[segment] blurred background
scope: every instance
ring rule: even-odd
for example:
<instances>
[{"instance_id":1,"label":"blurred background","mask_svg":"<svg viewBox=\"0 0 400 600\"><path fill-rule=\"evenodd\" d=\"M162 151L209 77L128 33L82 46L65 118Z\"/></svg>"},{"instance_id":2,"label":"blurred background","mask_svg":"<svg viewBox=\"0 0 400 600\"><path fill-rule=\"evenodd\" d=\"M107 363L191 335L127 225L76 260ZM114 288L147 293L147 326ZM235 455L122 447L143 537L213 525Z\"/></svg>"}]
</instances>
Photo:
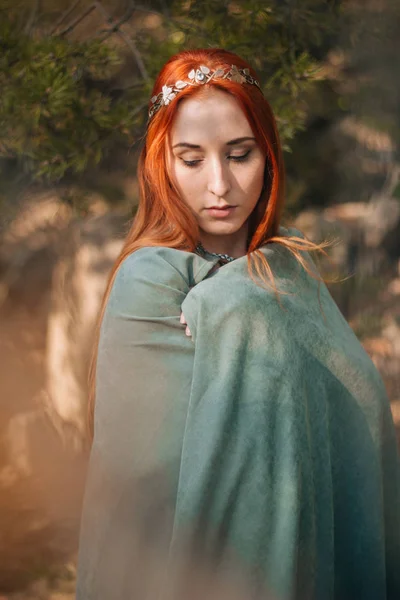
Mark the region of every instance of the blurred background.
<instances>
[{"instance_id":1,"label":"blurred background","mask_svg":"<svg viewBox=\"0 0 400 600\"><path fill-rule=\"evenodd\" d=\"M321 261L323 275L345 278L344 283L328 285L333 296L382 375L390 399L396 427L400 427L400 77L400 3L396 0L141 0L0 0L0 509L0 599L73 599L79 524L88 453L85 436L86 374L95 318L107 278L138 204L136 167L147 120L147 105L155 78L163 63L180 49L194 47L223 47L247 58L259 74L263 89L275 112L284 148L287 173L287 195L284 225L295 225L315 241L338 239L330 252L331 262Z\"/></svg>"}]
</instances>

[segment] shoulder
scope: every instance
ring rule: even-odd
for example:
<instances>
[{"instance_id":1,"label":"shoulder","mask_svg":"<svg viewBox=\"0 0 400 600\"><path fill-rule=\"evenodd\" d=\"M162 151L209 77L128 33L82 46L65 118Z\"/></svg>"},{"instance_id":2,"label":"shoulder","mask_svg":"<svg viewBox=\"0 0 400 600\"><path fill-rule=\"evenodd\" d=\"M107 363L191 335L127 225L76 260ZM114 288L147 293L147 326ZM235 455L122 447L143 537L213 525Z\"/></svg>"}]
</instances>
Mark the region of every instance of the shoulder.
<instances>
[{"instance_id":1,"label":"shoulder","mask_svg":"<svg viewBox=\"0 0 400 600\"><path fill-rule=\"evenodd\" d=\"M173 267L167 257L171 258L171 251L174 252L174 249L157 246L151 247L149 246L140 248L129 255L122 261L118 269L118 273L123 276L124 275L136 273L143 271L147 272L150 268L149 275L150 275L160 269L173 268Z\"/></svg>"},{"instance_id":2,"label":"shoulder","mask_svg":"<svg viewBox=\"0 0 400 600\"><path fill-rule=\"evenodd\" d=\"M183 303L182 310L186 316L202 314L207 316L207 321L214 323L213 327L218 327L220 323L241 321L248 319L253 322L258 318L268 322L271 329L277 327L281 328L287 322L287 316L282 307L290 308L297 303L302 306L302 295L306 294L309 287L316 290L317 282L306 272L304 268L286 248L279 243L271 243L260 248L273 273L273 282L259 278L257 270L252 270L252 277L249 272L247 257L244 256L219 268L217 272L190 291ZM304 239L306 237L299 229L292 227L285 228L281 226L278 233L283 237L295 237ZM196 329L193 316L189 328ZM276 286L278 293L278 297L274 287Z\"/></svg>"},{"instance_id":3,"label":"shoulder","mask_svg":"<svg viewBox=\"0 0 400 600\"><path fill-rule=\"evenodd\" d=\"M161 246L143 247L135 251L124 259L119 266L115 275L110 294L109 301L110 309L118 311L135 309L143 315L149 315L161 311L161 315L179 308L180 304L191 288L203 279L213 264L192 253Z\"/></svg>"},{"instance_id":4,"label":"shoulder","mask_svg":"<svg viewBox=\"0 0 400 600\"><path fill-rule=\"evenodd\" d=\"M306 239L306 237L304 233L295 227L292 226L288 227L279 226L279 235L283 236L284 237L292 237L292 236L296 237L300 237L304 239Z\"/></svg>"},{"instance_id":5,"label":"shoulder","mask_svg":"<svg viewBox=\"0 0 400 600\"><path fill-rule=\"evenodd\" d=\"M180 251L170 248L157 246L155 247L143 247L135 251L124 259L118 268L115 279L115 285L136 285L139 283L151 282L168 283L166 282L174 283L179 287L188 287L188 278L183 267L183 263L179 256Z\"/></svg>"},{"instance_id":6,"label":"shoulder","mask_svg":"<svg viewBox=\"0 0 400 600\"><path fill-rule=\"evenodd\" d=\"M174 286L187 292L191 288L207 277L209 272L219 259L208 260L194 253L173 248L161 246L155 246L153 247L143 247L137 250L123 260L118 270L117 277L120 282L143 280L152 280Z\"/></svg>"},{"instance_id":7,"label":"shoulder","mask_svg":"<svg viewBox=\"0 0 400 600\"><path fill-rule=\"evenodd\" d=\"M164 251L171 249L157 246L158 247L142 247L126 257L117 268L108 299L107 314L122 315L153 316L165 312L165 308L174 304L174 299L179 300L186 294L189 289L188 281L183 269L179 270L168 260L170 253Z\"/></svg>"}]
</instances>

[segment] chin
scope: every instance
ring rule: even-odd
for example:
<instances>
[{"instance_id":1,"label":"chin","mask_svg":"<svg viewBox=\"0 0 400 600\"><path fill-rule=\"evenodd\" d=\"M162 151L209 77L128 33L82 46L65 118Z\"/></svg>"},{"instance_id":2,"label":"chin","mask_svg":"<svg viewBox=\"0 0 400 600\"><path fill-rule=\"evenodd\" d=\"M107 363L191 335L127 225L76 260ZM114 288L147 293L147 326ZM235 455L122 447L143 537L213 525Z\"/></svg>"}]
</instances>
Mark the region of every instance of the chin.
<instances>
[{"instance_id":1,"label":"chin","mask_svg":"<svg viewBox=\"0 0 400 600\"><path fill-rule=\"evenodd\" d=\"M205 232L211 233L224 230L228 230L233 233L239 230L245 223L240 222L240 223L236 220L227 218L225 219L216 220L213 222L208 221L205 223L199 223L199 225Z\"/></svg>"},{"instance_id":2,"label":"chin","mask_svg":"<svg viewBox=\"0 0 400 600\"><path fill-rule=\"evenodd\" d=\"M225 225L221 224L218 226L205 228L201 228L204 232L205 233L211 235L230 235L236 233L240 228L241 227L236 227L230 226L227 224Z\"/></svg>"}]
</instances>

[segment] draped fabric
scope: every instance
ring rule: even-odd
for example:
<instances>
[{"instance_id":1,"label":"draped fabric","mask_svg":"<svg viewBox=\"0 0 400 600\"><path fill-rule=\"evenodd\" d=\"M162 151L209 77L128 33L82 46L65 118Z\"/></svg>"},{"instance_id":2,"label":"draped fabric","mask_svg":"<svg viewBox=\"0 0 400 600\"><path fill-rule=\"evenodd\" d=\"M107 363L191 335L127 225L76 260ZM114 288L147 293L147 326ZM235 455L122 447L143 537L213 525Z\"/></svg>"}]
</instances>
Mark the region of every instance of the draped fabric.
<instances>
[{"instance_id":1,"label":"draped fabric","mask_svg":"<svg viewBox=\"0 0 400 600\"><path fill-rule=\"evenodd\" d=\"M246 255L214 269L219 260L164 247L143 247L124 260L116 275L101 328L97 367L94 441L91 452L82 514L78 560L77 600L214 600L379 600L400 598L400 467L394 426L383 381L324 285L309 275L283 246L272 242L261 249L272 269L281 294L278 299L272 288L258 286L248 275ZM182 309L193 337L187 337L179 320ZM281 235L302 235L297 230L280 228ZM311 267L316 268L307 252L302 253Z\"/></svg>"}]
</instances>

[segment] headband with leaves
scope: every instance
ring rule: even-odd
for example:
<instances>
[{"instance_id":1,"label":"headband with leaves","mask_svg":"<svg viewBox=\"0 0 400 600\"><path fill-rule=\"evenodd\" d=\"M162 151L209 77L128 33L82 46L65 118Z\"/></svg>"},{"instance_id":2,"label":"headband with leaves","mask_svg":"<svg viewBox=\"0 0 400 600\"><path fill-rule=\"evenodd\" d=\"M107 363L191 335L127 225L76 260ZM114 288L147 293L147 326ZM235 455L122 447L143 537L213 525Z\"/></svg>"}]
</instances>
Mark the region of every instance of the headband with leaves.
<instances>
[{"instance_id":1,"label":"headband with leaves","mask_svg":"<svg viewBox=\"0 0 400 600\"><path fill-rule=\"evenodd\" d=\"M148 122L156 112L163 106L167 105L175 98L178 93L188 86L208 83L212 79L217 78L228 79L240 83L248 83L257 86L262 92L259 82L250 75L249 69L245 68L243 69L239 68L235 65L231 65L229 70L219 68L214 71L203 65L196 69L192 69L188 74L189 81L178 80L173 85L164 85L161 92L151 98L152 105L148 114Z\"/></svg>"}]
</instances>

